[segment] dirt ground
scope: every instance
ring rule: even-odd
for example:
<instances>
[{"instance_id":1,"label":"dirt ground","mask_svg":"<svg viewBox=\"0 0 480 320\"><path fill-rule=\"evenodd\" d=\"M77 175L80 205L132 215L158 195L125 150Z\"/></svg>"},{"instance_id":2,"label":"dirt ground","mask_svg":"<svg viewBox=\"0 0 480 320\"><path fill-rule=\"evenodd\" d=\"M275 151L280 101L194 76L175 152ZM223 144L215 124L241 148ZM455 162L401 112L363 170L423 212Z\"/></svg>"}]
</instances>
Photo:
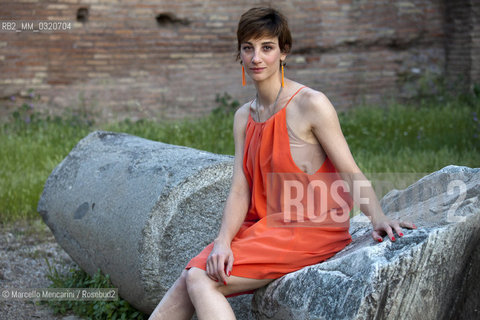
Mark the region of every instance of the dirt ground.
<instances>
[{"instance_id":1,"label":"dirt ground","mask_svg":"<svg viewBox=\"0 0 480 320\"><path fill-rule=\"evenodd\" d=\"M77 266L64 250L57 244L53 235L50 230L40 219L28 222L19 222L0 225L0 290L7 288L27 289L32 288L47 288L51 282L47 277L49 269L45 258L47 258L51 266L55 266L58 272L65 274L72 267ZM0 319L49 319L76 320L81 318L72 314L66 315L55 315L48 306L30 301L25 301L10 299L0 300Z\"/></svg>"}]
</instances>

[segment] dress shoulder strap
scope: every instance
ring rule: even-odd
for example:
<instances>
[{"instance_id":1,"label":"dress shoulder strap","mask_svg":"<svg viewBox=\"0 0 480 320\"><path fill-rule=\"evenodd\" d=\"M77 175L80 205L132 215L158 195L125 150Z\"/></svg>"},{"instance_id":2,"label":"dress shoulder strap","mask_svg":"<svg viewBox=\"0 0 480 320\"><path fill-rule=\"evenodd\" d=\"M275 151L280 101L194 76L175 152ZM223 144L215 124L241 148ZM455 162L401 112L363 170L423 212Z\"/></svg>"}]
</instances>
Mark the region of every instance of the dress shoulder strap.
<instances>
[{"instance_id":1,"label":"dress shoulder strap","mask_svg":"<svg viewBox=\"0 0 480 320\"><path fill-rule=\"evenodd\" d=\"M285 109L290 102L295 96L298 92L299 92L304 88L307 86L303 86L299 88L290 98L282 109Z\"/></svg>"}]
</instances>

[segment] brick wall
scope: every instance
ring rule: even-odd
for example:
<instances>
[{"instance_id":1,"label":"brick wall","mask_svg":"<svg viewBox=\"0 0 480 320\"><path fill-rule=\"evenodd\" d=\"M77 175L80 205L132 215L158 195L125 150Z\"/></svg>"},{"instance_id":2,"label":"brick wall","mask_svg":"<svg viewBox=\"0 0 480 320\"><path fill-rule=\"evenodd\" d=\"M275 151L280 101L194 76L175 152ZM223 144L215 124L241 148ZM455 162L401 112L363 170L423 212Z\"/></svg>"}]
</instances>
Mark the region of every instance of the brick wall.
<instances>
[{"instance_id":1,"label":"brick wall","mask_svg":"<svg viewBox=\"0 0 480 320\"><path fill-rule=\"evenodd\" d=\"M215 107L215 95L227 92L242 103L254 98L255 88L247 76L248 87L241 86L241 65L235 61L236 49L236 28L240 15L252 6L273 4L287 15L294 40L292 53L287 59L286 76L325 93L338 109L352 108L362 103L384 104L388 97L408 98L416 92L418 78L425 73L444 74L453 69L446 64L458 66L470 71L467 85L474 80L479 81L479 63L472 69L474 59L478 60L478 22L470 30L477 36L452 45L447 38L445 4L439 0L387 1L367 0L267 1L199 1L60 0L56 1L21 0L17 1L1 1L0 14L2 22L15 21L19 30L21 21L70 21L72 29L67 31L37 32L29 31L15 32L2 30L0 34L0 107L5 115L21 98L27 99L27 89L31 88L42 97L34 107L48 110L53 113L69 108L78 108L94 112L105 120L146 117L170 119L207 114ZM477 13L463 14L460 19L478 19L478 2L471 0L455 9L460 11L476 7ZM470 49L462 51L465 41L470 45ZM459 55L453 54L455 48L463 52ZM449 42L451 56L446 54ZM470 57L469 65L462 57Z\"/></svg>"},{"instance_id":2,"label":"brick wall","mask_svg":"<svg viewBox=\"0 0 480 320\"><path fill-rule=\"evenodd\" d=\"M460 89L463 91L471 90L472 85L480 80L480 2L475 0L460 0L458 1L446 1L445 37L446 43L446 52L445 75L451 84L460 84Z\"/></svg>"}]
</instances>

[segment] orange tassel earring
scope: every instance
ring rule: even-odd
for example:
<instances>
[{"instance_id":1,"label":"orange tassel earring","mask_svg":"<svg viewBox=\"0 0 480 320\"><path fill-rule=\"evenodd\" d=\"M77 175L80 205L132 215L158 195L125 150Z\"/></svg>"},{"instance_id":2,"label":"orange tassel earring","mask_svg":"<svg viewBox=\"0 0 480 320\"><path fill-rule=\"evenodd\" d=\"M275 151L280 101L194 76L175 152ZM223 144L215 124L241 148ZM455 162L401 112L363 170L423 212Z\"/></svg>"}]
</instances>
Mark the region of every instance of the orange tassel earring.
<instances>
[{"instance_id":1,"label":"orange tassel earring","mask_svg":"<svg viewBox=\"0 0 480 320\"><path fill-rule=\"evenodd\" d=\"M284 65L281 61L281 63L282 71L281 69L282 75L282 87L284 87Z\"/></svg>"},{"instance_id":2,"label":"orange tassel earring","mask_svg":"<svg viewBox=\"0 0 480 320\"><path fill-rule=\"evenodd\" d=\"M242 65L242 86L245 86L246 84L245 72L243 64Z\"/></svg>"}]
</instances>

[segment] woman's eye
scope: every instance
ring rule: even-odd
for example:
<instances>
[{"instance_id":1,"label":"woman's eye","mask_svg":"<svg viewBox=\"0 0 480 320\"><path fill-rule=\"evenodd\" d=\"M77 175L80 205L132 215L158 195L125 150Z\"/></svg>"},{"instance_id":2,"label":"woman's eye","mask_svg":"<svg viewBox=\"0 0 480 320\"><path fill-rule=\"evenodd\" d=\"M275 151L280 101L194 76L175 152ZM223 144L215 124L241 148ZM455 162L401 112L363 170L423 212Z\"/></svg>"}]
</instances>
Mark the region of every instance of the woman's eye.
<instances>
[{"instance_id":1,"label":"woman's eye","mask_svg":"<svg viewBox=\"0 0 480 320\"><path fill-rule=\"evenodd\" d=\"M274 48L270 46L264 46L263 48L268 51L268 50L272 50ZM241 49L246 50L250 50L252 49L251 46L245 46Z\"/></svg>"}]
</instances>

